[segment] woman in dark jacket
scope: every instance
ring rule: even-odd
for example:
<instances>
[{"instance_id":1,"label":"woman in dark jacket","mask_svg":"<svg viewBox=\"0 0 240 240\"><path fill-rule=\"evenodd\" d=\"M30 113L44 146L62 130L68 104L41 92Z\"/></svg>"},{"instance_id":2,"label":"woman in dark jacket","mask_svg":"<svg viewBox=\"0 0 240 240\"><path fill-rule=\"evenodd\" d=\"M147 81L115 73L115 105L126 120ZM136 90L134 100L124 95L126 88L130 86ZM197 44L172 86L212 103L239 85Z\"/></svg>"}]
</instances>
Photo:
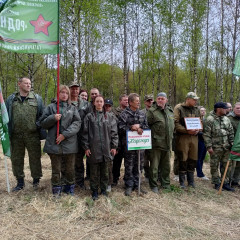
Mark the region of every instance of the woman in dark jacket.
<instances>
[{"instance_id":1,"label":"woman in dark jacket","mask_svg":"<svg viewBox=\"0 0 240 240\"><path fill-rule=\"evenodd\" d=\"M112 160L114 155L116 154L116 150L118 145L118 141L117 124L115 118L105 111L104 104L104 98L100 95L93 100L93 112L87 114L84 120L84 125L82 139L83 147L88 158L90 169L90 184L92 192L92 196L93 200L98 199L98 188L100 183L101 194L107 196L106 190L108 182L108 162Z\"/></svg>"},{"instance_id":2,"label":"woman in dark jacket","mask_svg":"<svg viewBox=\"0 0 240 240\"><path fill-rule=\"evenodd\" d=\"M78 151L78 147L77 134L81 126L81 119L78 112L77 108L70 103L69 99L70 95L70 91L68 87L64 85L61 85L59 95L60 105L60 112L61 113L57 114L57 103L52 103L46 107L40 120L41 126L49 131L48 133L43 151L49 154L51 160L52 170L52 191L54 196L59 196L62 190L61 175L61 171L63 171L65 183L64 189L63 191L67 193L73 195L74 193L75 173L75 155ZM60 121L59 134L57 137L57 122ZM62 161L64 163L65 167L61 170Z\"/></svg>"}]
</instances>

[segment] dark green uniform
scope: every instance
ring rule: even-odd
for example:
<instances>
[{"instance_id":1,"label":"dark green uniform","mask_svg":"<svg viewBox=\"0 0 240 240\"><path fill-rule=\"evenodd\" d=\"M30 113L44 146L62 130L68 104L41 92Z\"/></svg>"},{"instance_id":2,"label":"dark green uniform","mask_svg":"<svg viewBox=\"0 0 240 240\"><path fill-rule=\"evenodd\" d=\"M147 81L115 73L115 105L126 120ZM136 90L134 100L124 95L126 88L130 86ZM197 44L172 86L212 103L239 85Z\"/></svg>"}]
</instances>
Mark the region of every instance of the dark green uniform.
<instances>
[{"instance_id":1,"label":"dark green uniform","mask_svg":"<svg viewBox=\"0 0 240 240\"><path fill-rule=\"evenodd\" d=\"M24 164L25 148L27 149L29 157L29 163L31 172L31 176L35 179L39 179L42 177L41 156L41 146L40 142L39 133L36 123L38 121L38 117L41 116L43 109L43 105L42 98L31 91L28 96L22 99L19 93L15 93L8 97L6 104L8 110L9 118L9 129L11 145L11 155L12 167L14 176L18 179L23 179L25 175L23 170L24 168Z\"/></svg>"},{"instance_id":2,"label":"dark green uniform","mask_svg":"<svg viewBox=\"0 0 240 240\"><path fill-rule=\"evenodd\" d=\"M90 158L89 156L88 161L90 168L90 187L93 192L98 192L99 183L100 181L100 187L102 191L106 191L108 183L108 162L112 160L112 156L110 152L111 149L117 149L118 143L117 124L115 116L108 113L105 114L102 112L95 111L91 113L88 113L84 120L84 126L82 136L82 141L84 150L90 149L91 153Z\"/></svg>"},{"instance_id":3,"label":"dark green uniform","mask_svg":"<svg viewBox=\"0 0 240 240\"><path fill-rule=\"evenodd\" d=\"M170 158L172 142L174 127L174 118L173 111L168 105L163 109L155 103L153 103L153 106L148 110L147 115L147 119L152 135L152 150L150 150L150 176L149 183L151 188L157 187L158 170L160 167L160 179L162 187L166 188L170 188Z\"/></svg>"},{"instance_id":4,"label":"dark green uniform","mask_svg":"<svg viewBox=\"0 0 240 240\"><path fill-rule=\"evenodd\" d=\"M212 148L214 152L211 156L210 165L211 169L212 181L213 184L221 184L221 179L218 172L219 164L220 163L222 164L221 171L221 176L223 176L227 162L229 158L229 153L234 141L234 133L233 128L229 119L225 116L216 116L215 112L211 112L204 123L204 127L203 136L205 144L207 149ZM225 183L228 183L230 171L230 167L228 170L227 175L225 179Z\"/></svg>"},{"instance_id":5,"label":"dark green uniform","mask_svg":"<svg viewBox=\"0 0 240 240\"><path fill-rule=\"evenodd\" d=\"M234 136L236 135L237 129L240 122L240 117L235 115L235 113L234 112L230 112L230 115L229 113L228 117L230 120L234 130ZM240 162L238 161L236 161L236 166L234 172L232 181L235 183L238 183L240 180Z\"/></svg>"}]
</instances>

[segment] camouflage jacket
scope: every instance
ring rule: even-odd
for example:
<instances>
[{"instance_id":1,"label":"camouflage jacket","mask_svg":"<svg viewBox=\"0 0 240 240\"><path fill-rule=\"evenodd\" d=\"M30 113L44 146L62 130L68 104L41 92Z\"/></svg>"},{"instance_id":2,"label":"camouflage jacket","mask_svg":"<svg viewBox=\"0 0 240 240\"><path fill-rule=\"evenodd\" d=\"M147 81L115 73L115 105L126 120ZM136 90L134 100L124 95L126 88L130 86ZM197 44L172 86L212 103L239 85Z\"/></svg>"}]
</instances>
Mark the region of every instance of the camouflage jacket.
<instances>
[{"instance_id":1,"label":"camouflage jacket","mask_svg":"<svg viewBox=\"0 0 240 240\"><path fill-rule=\"evenodd\" d=\"M112 111L115 115L117 118L118 119L120 115L124 109L123 110L120 106L116 108L111 109L113 110Z\"/></svg>"},{"instance_id":2,"label":"camouflage jacket","mask_svg":"<svg viewBox=\"0 0 240 240\"><path fill-rule=\"evenodd\" d=\"M139 110L133 111L128 107L124 110L123 110L119 117L118 127L119 131L119 137L122 141L124 146L125 144L126 146L126 134L128 130L130 130L132 125L136 124L140 124L140 128L144 129L148 129L149 128L147 122L146 116L143 112Z\"/></svg>"},{"instance_id":3,"label":"camouflage jacket","mask_svg":"<svg viewBox=\"0 0 240 240\"><path fill-rule=\"evenodd\" d=\"M218 116L214 113L216 112L211 112L204 123L204 125L203 136L206 148L208 149L212 147L213 149L217 149L221 150L222 149L229 150L233 144L234 138L234 133L233 128L229 119L225 116Z\"/></svg>"},{"instance_id":4,"label":"camouflage jacket","mask_svg":"<svg viewBox=\"0 0 240 240\"><path fill-rule=\"evenodd\" d=\"M233 126L234 134L235 135L237 131L239 123L240 123L240 117L235 115L235 114L234 112L230 112L228 116L228 118L229 118L232 125Z\"/></svg>"},{"instance_id":5,"label":"camouflage jacket","mask_svg":"<svg viewBox=\"0 0 240 240\"><path fill-rule=\"evenodd\" d=\"M73 106L74 105L76 108L77 106L78 111L82 121L83 121L84 118L88 112L87 113L90 104L89 102L83 99L82 99L79 97L77 102L73 102L73 101L71 102Z\"/></svg>"},{"instance_id":6,"label":"camouflage jacket","mask_svg":"<svg viewBox=\"0 0 240 240\"><path fill-rule=\"evenodd\" d=\"M163 109L155 103L153 103L153 105L147 112L147 119L149 126L151 130L152 138L152 147L155 148L165 150L170 150L172 146L172 142L174 129L174 118L173 111L171 107L167 106Z\"/></svg>"},{"instance_id":7,"label":"camouflage jacket","mask_svg":"<svg viewBox=\"0 0 240 240\"><path fill-rule=\"evenodd\" d=\"M200 111L197 106L191 107L185 105L187 104L183 103L179 103L181 104L176 105L174 109L174 120L175 124L176 134L187 134L187 131L184 118L187 117L200 117Z\"/></svg>"},{"instance_id":8,"label":"camouflage jacket","mask_svg":"<svg viewBox=\"0 0 240 240\"><path fill-rule=\"evenodd\" d=\"M17 130L19 132L35 132L38 130L39 126L38 121L42 114L44 109L44 105L41 97L37 94L31 91L28 96L27 96L23 102L21 98L20 93L14 93L12 94L7 98L6 105L9 117L9 121L8 125L9 133L10 137L12 135L13 131ZM20 114L16 114L14 113L13 112L15 108L20 110ZM16 126L16 120L18 125L16 130L15 124ZM24 125L22 126L19 125Z\"/></svg>"}]
</instances>

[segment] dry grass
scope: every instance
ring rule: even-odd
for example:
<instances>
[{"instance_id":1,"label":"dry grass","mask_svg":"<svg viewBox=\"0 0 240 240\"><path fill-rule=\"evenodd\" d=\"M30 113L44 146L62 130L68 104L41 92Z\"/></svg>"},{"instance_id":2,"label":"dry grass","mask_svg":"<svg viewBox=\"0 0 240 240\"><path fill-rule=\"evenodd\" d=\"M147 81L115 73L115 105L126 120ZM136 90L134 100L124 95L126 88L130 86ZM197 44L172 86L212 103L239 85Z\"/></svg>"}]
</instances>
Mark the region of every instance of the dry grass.
<instances>
[{"instance_id":1,"label":"dry grass","mask_svg":"<svg viewBox=\"0 0 240 240\"><path fill-rule=\"evenodd\" d=\"M84 191L76 190L75 197L63 196L58 200L52 199L50 182L51 170L50 162L48 156L44 155L42 159L44 176L39 191L33 191L32 186L32 180L30 176L28 163L26 159L25 171L26 177L26 186L24 190L18 193L12 193L8 194L6 191L5 172L2 159L0 163L0 195L1 199L0 212L0 233L1 239L46 239L50 240L57 239L145 239L149 240L174 239L211 239L216 240L239 239L240 233L240 189L233 193L224 191L221 196L217 195L210 182L196 180L197 186L196 190L190 189L182 192L178 187L178 183L172 181L173 186L171 192L161 191L161 195L156 195L149 191L146 195L138 197L135 192L132 197L124 197L123 181L118 187L114 188L109 198L102 197L94 203L91 199L89 190ZM12 174L10 159L8 161L10 180L12 187L16 184L15 180ZM209 177L209 165L205 164L205 172ZM148 188L147 184L143 183L144 187Z\"/></svg>"}]
</instances>

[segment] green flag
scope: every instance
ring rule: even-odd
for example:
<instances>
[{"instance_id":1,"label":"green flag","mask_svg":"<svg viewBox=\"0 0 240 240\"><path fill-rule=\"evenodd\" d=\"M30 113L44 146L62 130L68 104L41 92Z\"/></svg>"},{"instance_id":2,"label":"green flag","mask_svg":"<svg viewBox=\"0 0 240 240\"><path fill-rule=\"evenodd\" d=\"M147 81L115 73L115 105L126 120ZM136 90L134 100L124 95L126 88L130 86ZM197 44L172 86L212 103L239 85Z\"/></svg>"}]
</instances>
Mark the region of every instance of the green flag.
<instances>
[{"instance_id":1,"label":"green flag","mask_svg":"<svg viewBox=\"0 0 240 240\"><path fill-rule=\"evenodd\" d=\"M21 53L57 54L59 50L59 0L0 0L0 48L10 51Z\"/></svg>"},{"instance_id":2,"label":"green flag","mask_svg":"<svg viewBox=\"0 0 240 240\"><path fill-rule=\"evenodd\" d=\"M236 56L235 60L235 64L234 68L233 73L234 74L238 76L240 76L240 49L239 49Z\"/></svg>"},{"instance_id":3,"label":"green flag","mask_svg":"<svg viewBox=\"0 0 240 240\"><path fill-rule=\"evenodd\" d=\"M5 105L2 93L1 84L0 87L0 122L0 135L3 151L4 155L10 157L10 143L8 131L8 127L7 125L9 121L7 109Z\"/></svg>"},{"instance_id":4,"label":"green flag","mask_svg":"<svg viewBox=\"0 0 240 240\"><path fill-rule=\"evenodd\" d=\"M234 139L234 143L230 153L230 159L236 161L240 161L240 124L238 124L238 128Z\"/></svg>"}]
</instances>

